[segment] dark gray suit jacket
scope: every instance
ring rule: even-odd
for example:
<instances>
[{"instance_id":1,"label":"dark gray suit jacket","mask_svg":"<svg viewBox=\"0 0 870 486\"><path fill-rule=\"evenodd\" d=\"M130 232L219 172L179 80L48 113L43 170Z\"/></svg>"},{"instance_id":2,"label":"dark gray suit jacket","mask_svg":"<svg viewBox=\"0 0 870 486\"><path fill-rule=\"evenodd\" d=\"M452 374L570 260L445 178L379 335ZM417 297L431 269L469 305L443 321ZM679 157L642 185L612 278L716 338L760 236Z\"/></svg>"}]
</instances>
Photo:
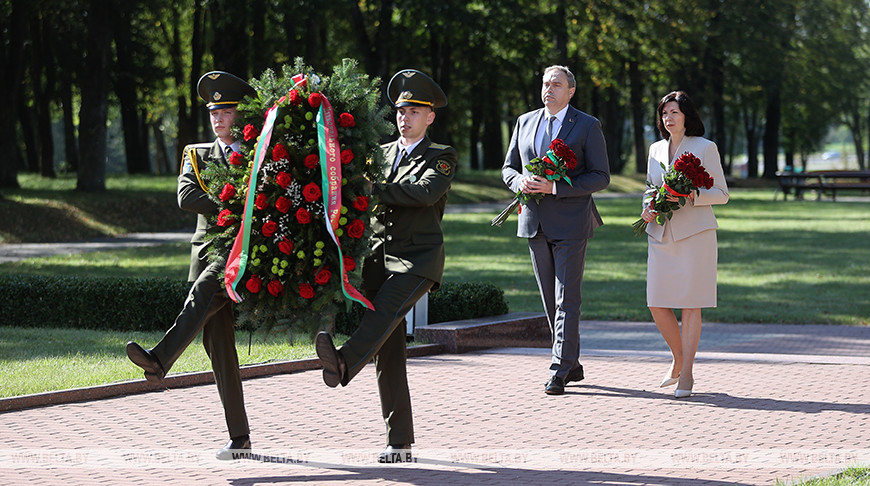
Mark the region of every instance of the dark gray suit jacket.
<instances>
[{"instance_id":1,"label":"dark gray suit jacket","mask_svg":"<svg viewBox=\"0 0 870 486\"><path fill-rule=\"evenodd\" d=\"M587 239L593 235L593 230L603 224L592 197L593 193L604 189L609 185L610 177L606 146L600 122L595 118L569 106L558 135L576 154L578 163L574 170L567 173L573 185L561 180L556 182L557 195L545 195L541 201L524 204L519 218L517 236L529 238L536 236L539 226L546 236L553 239ZM514 129L503 167L503 179L513 192L519 191L520 177L531 174L524 168L529 161L537 156L535 145L535 135L545 110L542 108L520 116Z\"/></svg>"}]
</instances>

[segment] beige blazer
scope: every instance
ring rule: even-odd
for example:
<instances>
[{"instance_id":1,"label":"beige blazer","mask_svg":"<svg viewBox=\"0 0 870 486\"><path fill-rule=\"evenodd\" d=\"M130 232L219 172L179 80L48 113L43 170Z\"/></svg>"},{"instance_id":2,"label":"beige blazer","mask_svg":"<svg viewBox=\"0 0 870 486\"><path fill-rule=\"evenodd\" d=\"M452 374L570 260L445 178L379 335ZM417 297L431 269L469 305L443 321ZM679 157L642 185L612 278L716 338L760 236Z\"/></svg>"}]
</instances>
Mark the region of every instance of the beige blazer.
<instances>
[{"instance_id":1,"label":"beige blazer","mask_svg":"<svg viewBox=\"0 0 870 486\"><path fill-rule=\"evenodd\" d=\"M688 200L685 205L673 213L673 217L663 225L653 222L648 224L646 231L650 236L658 241L662 241L664 232L668 231L672 241L677 241L709 229L718 229L718 224L710 205L728 203L729 194L716 143L701 137L685 136L677 149L673 160L668 160L668 140L661 140L650 145L647 173L647 180L657 187L662 187L665 172L661 169L660 162L669 168L679 156L686 152L690 152L700 159L702 165L714 180L714 186L709 189L700 189L700 193L695 196L694 202Z\"/></svg>"}]
</instances>

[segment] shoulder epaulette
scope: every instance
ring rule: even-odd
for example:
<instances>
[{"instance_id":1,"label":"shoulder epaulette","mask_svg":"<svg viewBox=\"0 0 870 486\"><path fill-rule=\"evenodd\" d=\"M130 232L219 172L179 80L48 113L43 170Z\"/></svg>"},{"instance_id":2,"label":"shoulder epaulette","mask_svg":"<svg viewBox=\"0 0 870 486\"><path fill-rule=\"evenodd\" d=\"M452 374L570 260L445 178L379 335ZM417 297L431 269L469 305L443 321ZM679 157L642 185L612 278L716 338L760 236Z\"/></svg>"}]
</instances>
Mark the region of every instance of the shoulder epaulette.
<instances>
[{"instance_id":1,"label":"shoulder epaulette","mask_svg":"<svg viewBox=\"0 0 870 486\"><path fill-rule=\"evenodd\" d=\"M201 179L199 164L200 165L201 158L205 157L211 149L212 143L198 143L186 145L183 152L187 157L187 162L182 164L180 171L182 175L192 170L193 171L200 186L205 192L208 192L208 188ZM205 151L200 155L196 153L200 151Z\"/></svg>"},{"instance_id":2,"label":"shoulder epaulette","mask_svg":"<svg viewBox=\"0 0 870 486\"><path fill-rule=\"evenodd\" d=\"M439 150L445 150L449 148L450 148L450 146L445 144L431 143L429 147L429 148Z\"/></svg>"}]
</instances>

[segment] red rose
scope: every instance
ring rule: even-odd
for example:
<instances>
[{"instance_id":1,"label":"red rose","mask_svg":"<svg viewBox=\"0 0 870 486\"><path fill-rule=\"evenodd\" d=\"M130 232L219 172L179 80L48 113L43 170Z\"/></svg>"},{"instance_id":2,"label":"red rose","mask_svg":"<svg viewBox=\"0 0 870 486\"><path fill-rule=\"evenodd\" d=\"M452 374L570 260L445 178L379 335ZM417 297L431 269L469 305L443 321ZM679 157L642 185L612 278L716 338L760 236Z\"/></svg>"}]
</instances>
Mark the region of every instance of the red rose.
<instances>
[{"instance_id":1,"label":"red rose","mask_svg":"<svg viewBox=\"0 0 870 486\"><path fill-rule=\"evenodd\" d=\"M254 203L257 208L257 209L262 210L266 209L268 206L268 199L266 195L266 194L261 193L256 196Z\"/></svg>"},{"instance_id":2,"label":"red rose","mask_svg":"<svg viewBox=\"0 0 870 486\"><path fill-rule=\"evenodd\" d=\"M230 199L236 194L236 190L234 186L228 183L226 183L224 187L223 187L219 196L220 200L224 202Z\"/></svg>"},{"instance_id":3,"label":"red rose","mask_svg":"<svg viewBox=\"0 0 870 486\"><path fill-rule=\"evenodd\" d=\"M320 93L314 92L309 95L308 100L309 105L313 108L319 108L321 104L322 100L321 101L322 96Z\"/></svg>"},{"instance_id":4,"label":"red rose","mask_svg":"<svg viewBox=\"0 0 870 486\"><path fill-rule=\"evenodd\" d=\"M290 209L292 205L291 200L285 197L281 196L276 200L275 205L276 209L282 213L286 214Z\"/></svg>"},{"instance_id":5,"label":"red rose","mask_svg":"<svg viewBox=\"0 0 870 486\"><path fill-rule=\"evenodd\" d=\"M254 294L258 293L261 289L262 283L262 279L256 275L252 275L248 280L246 284L247 290Z\"/></svg>"},{"instance_id":6,"label":"red rose","mask_svg":"<svg viewBox=\"0 0 870 486\"><path fill-rule=\"evenodd\" d=\"M274 146L272 153L272 161L278 161L289 158L289 153L284 145L279 143Z\"/></svg>"},{"instance_id":7,"label":"red rose","mask_svg":"<svg viewBox=\"0 0 870 486\"><path fill-rule=\"evenodd\" d=\"M288 173L281 171L276 176L276 183L285 190L292 182L292 178Z\"/></svg>"},{"instance_id":8,"label":"red rose","mask_svg":"<svg viewBox=\"0 0 870 486\"><path fill-rule=\"evenodd\" d=\"M348 235L352 237L357 239L362 237L365 230L365 225L362 221L358 219L354 219L347 227L347 231Z\"/></svg>"},{"instance_id":9,"label":"red rose","mask_svg":"<svg viewBox=\"0 0 870 486\"><path fill-rule=\"evenodd\" d=\"M278 243L278 250L285 254L291 254L293 250L294 246L292 241L285 237Z\"/></svg>"},{"instance_id":10,"label":"red rose","mask_svg":"<svg viewBox=\"0 0 870 486\"><path fill-rule=\"evenodd\" d=\"M346 150L342 150L340 155L341 157L341 162L344 166L345 165L351 162L354 158L354 153L349 149L344 149Z\"/></svg>"},{"instance_id":11,"label":"red rose","mask_svg":"<svg viewBox=\"0 0 870 486\"><path fill-rule=\"evenodd\" d=\"M316 167L319 163L319 157L315 154L308 154L304 160L304 166L309 169L312 169Z\"/></svg>"},{"instance_id":12,"label":"red rose","mask_svg":"<svg viewBox=\"0 0 870 486\"><path fill-rule=\"evenodd\" d=\"M339 117L339 127L355 127L355 120L353 116L349 113L342 113Z\"/></svg>"},{"instance_id":13,"label":"red rose","mask_svg":"<svg viewBox=\"0 0 870 486\"><path fill-rule=\"evenodd\" d=\"M271 280L267 286L267 289L270 294L277 297L283 292L283 285L280 281L276 280Z\"/></svg>"},{"instance_id":14,"label":"red rose","mask_svg":"<svg viewBox=\"0 0 870 486\"><path fill-rule=\"evenodd\" d=\"M234 152L230 155L229 162L233 165L239 166L244 165L245 160L243 156L238 152Z\"/></svg>"},{"instance_id":15,"label":"red rose","mask_svg":"<svg viewBox=\"0 0 870 486\"><path fill-rule=\"evenodd\" d=\"M315 282L319 285L325 285L330 280L331 276L331 272L325 268L317 272L315 276Z\"/></svg>"},{"instance_id":16,"label":"red rose","mask_svg":"<svg viewBox=\"0 0 870 486\"><path fill-rule=\"evenodd\" d=\"M223 227L229 226L235 222L236 218L229 209L223 209L219 214L217 218L217 225Z\"/></svg>"},{"instance_id":17,"label":"red rose","mask_svg":"<svg viewBox=\"0 0 870 486\"><path fill-rule=\"evenodd\" d=\"M295 105L299 105L302 101L302 99L297 90L294 89L289 91L289 102Z\"/></svg>"},{"instance_id":18,"label":"red rose","mask_svg":"<svg viewBox=\"0 0 870 486\"><path fill-rule=\"evenodd\" d=\"M259 135L259 130L251 124L247 124L243 130L243 136L245 141L249 141L255 138Z\"/></svg>"},{"instance_id":19,"label":"red rose","mask_svg":"<svg viewBox=\"0 0 870 486\"><path fill-rule=\"evenodd\" d=\"M369 206L369 198L361 195L356 198L352 204L353 208L357 210L362 212L367 210Z\"/></svg>"},{"instance_id":20,"label":"red rose","mask_svg":"<svg viewBox=\"0 0 870 486\"><path fill-rule=\"evenodd\" d=\"M355 260L351 257L347 256L343 256L343 262L345 271L349 271L348 272L352 271L356 268L356 264Z\"/></svg>"},{"instance_id":21,"label":"red rose","mask_svg":"<svg viewBox=\"0 0 870 486\"><path fill-rule=\"evenodd\" d=\"M301 224L307 224L311 222L311 217L310 213L307 209L303 208L299 208L296 213L296 217L297 221Z\"/></svg>"},{"instance_id":22,"label":"red rose","mask_svg":"<svg viewBox=\"0 0 870 486\"><path fill-rule=\"evenodd\" d=\"M299 292L300 296L306 299L310 299L314 297L314 290L311 285L307 283L299 284Z\"/></svg>"},{"instance_id":23,"label":"red rose","mask_svg":"<svg viewBox=\"0 0 870 486\"><path fill-rule=\"evenodd\" d=\"M261 232L264 236L269 237L273 236L277 232L278 228L278 224L273 221L269 220L262 225Z\"/></svg>"},{"instance_id":24,"label":"red rose","mask_svg":"<svg viewBox=\"0 0 870 486\"><path fill-rule=\"evenodd\" d=\"M303 189L303 195L306 200L310 202L313 202L317 200L322 196L322 192L319 186L313 182L306 185Z\"/></svg>"}]
</instances>

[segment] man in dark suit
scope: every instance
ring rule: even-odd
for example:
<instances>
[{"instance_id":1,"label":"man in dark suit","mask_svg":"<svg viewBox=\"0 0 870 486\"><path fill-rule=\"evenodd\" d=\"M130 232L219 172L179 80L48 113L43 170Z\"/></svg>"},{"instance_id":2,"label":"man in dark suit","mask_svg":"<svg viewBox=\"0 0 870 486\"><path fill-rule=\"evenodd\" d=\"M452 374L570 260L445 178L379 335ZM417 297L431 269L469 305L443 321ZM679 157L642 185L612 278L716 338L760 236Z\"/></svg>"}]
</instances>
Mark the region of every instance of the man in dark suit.
<instances>
[{"instance_id":1,"label":"man in dark suit","mask_svg":"<svg viewBox=\"0 0 870 486\"><path fill-rule=\"evenodd\" d=\"M192 246L189 279L193 283L183 307L172 326L158 344L148 351L132 341L127 344L126 352L132 362L144 369L146 380L159 383L201 329L203 333L203 344L211 361L219 394L225 411L230 440L217 454L217 459L230 460L236 453L250 451L249 428L244 403L241 379L235 343L235 323L232 303L225 290L220 276L226 261L207 262L210 244L203 239L211 226L208 217L218 214L218 206L209 197L199 174L207 164L228 164L229 155L240 148L231 131L236 115L236 105L246 96L256 96L255 90L244 81L228 73L216 71L203 75L198 82L198 93L207 102L213 131L217 138L214 142L188 145L184 150L177 192L178 203L181 209L197 213L197 227L191 241Z\"/></svg>"},{"instance_id":2,"label":"man in dark suit","mask_svg":"<svg viewBox=\"0 0 870 486\"><path fill-rule=\"evenodd\" d=\"M449 188L455 172L457 155L452 147L431 142L426 135L427 128L435 119L434 109L447 105L446 96L434 81L420 71L404 70L394 75L387 88L390 99L397 109L396 120L400 135L398 140L381 146L390 165L382 182L373 183L373 192L382 209L373 222L373 253L364 260L362 288L375 310L366 310L357 330L340 349L336 349L329 334L322 332L316 337L316 350L323 366L323 380L329 386L346 385L374 358L383 417L387 428L387 448L379 455L379 462L388 463L412 461L411 445L414 441L412 414L406 371L407 350L404 317L421 297L440 286L445 258L441 223Z\"/></svg>"},{"instance_id":3,"label":"man in dark suit","mask_svg":"<svg viewBox=\"0 0 870 486\"><path fill-rule=\"evenodd\" d=\"M579 361L580 348L579 331L582 280L588 238L592 238L594 229L603 224L592 197L593 193L609 186L610 176L605 142L599 121L569 105L575 90L575 78L568 68L563 66L550 66L544 71L541 95L545 107L520 116L514 129L502 171L504 181L513 192L542 193L542 199L523 205L519 216L517 236L528 239L533 267L552 336L552 358L549 377L544 392L551 395L562 395L567 382L583 380L583 368ZM550 142L556 138L562 139L577 155L577 167L567 173L572 185L563 180L554 181L531 174L525 167L531 159L543 156Z\"/></svg>"}]
</instances>

